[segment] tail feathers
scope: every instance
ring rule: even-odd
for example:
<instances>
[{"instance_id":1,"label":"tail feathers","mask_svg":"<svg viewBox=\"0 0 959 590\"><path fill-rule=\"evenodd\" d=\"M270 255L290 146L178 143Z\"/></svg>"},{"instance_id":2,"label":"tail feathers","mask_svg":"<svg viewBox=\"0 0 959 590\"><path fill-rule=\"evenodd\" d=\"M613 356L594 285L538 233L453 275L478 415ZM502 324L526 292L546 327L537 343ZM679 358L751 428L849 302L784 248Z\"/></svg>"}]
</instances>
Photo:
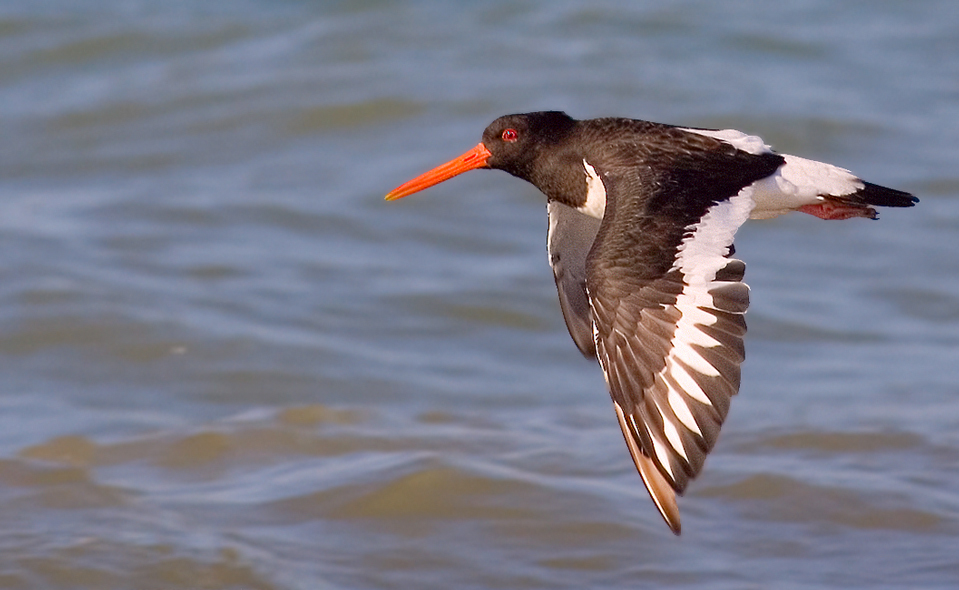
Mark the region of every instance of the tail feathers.
<instances>
[{"instance_id":1,"label":"tail feathers","mask_svg":"<svg viewBox=\"0 0 959 590\"><path fill-rule=\"evenodd\" d=\"M867 205L890 207L910 207L915 205L919 200L912 194L863 181L864 187L852 195L847 196L857 200Z\"/></svg>"},{"instance_id":2,"label":"tail feathers","mask_svg":"<svg viewBox=\"0 0 959 590\"><path fill-rule=\"evenodd\" d=\"M799 211L827 220L840 220L858 217L873 219L878 219L878 213L873 206L894 207L911 207L917 203L919 199L908 193L862 181L863 187L855 192L839 196L835 195L821 195L819 202L798 207Z\"/></svg>"}]
</instances>

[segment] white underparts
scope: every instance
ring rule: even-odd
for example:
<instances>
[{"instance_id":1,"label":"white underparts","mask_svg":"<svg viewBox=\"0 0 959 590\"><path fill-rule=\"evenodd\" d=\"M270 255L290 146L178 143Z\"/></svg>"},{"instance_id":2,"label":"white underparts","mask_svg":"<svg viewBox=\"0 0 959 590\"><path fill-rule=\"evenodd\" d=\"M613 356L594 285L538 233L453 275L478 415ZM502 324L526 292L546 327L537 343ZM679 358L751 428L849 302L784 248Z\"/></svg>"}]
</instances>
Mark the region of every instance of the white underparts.
<instances>
[{"instance_id":1,"label":"white underparts","mask_svg":"<svg viewBox=\"0 0 959 590\"><path fill-rule=\"evenodd\" d=\"M772 175L752 184L754 205L751 215L751 219L769 219L796 210L803 206L815 204L830 196L837 197L852 194L865 187L863 182L848 170L825 163L784 154L785 163ZM773 152L761 138L730 129L721 130L683 129L690 132L718 139L750 154L759 155Z\"/></svg>"},{"instance_id":2,"label":"white underparts","mask_svg":"<svg viewBox=\"0 0 959 590\"><path fill-rule=\"evenodd\" d=\"M751 215L752 219L767 219L787 213L806 205L816 204L831 196L836 197L852 194L864 188L864 183L848 170L824 163L793 156L785 155L785 162L773 175L752 184L755 207Z\"/></svg>"},{"instance_id":3,"label":"white underparts","mask_svg":"<svg viewBox=\"0 0 959 590\"><path fill-rule=\"evenodd\" d=\"M586 202L581 206L576 208L580 212L595 218L600 219L604 218L606 203L606 189L599 175L591 165L584 158L583 162L585 171L587 190Z\"/></svg>"}]
</instances>

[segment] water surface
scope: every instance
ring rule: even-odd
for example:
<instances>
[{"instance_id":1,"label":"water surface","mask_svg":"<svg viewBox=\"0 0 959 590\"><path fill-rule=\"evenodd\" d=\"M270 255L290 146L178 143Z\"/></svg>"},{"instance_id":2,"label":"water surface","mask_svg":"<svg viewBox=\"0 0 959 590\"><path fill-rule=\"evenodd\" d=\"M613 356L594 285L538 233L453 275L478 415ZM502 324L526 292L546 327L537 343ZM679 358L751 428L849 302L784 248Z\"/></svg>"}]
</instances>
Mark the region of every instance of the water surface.
<instances>
[{"instance_id":1,"label":"water surface","mask_svg":"<svg viewBox=\"0 0 959 590\"><path fill-rule=\"evenodd\" d=\"M949 588L959 586L959 367L959 122L959 43L954 2L896 3L498 2L470 5L430 2L180 2L12 0L0 12L0 588L95 588ZM801 215L745 225L736 240L753 291L742 389L705 471L681 501L684 535L675 539L657 516L624 448L598 368L583 360L566 335L546 261L544 202L534 189L501 173L476 172L395 204L381 201L393 186L473 146L489 121L504 113L561 108L580 118L615 115L758 133L781 151L840 164L875 182L914 192L923 200L915 209L883 211L882 220L829 223Z\"/></svg>"}]
</instances>

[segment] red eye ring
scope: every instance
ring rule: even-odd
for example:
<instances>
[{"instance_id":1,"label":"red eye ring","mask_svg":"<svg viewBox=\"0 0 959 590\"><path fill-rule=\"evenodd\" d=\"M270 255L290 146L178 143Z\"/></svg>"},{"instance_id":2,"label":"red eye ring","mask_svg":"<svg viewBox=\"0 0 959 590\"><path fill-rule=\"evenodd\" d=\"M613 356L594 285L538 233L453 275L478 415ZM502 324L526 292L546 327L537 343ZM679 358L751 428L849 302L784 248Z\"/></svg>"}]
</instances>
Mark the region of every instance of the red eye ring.
<instances>
[{"instance_id":1,"label":"red eye ring","mask_svg":"<svg viewBox=\"0 0 959 590\"><path fill-rule=\"evenodd\" d=\"M518 133L515 129L509 128L502 132L502 140L506 142L510 142L511 143L517 141L518 137Z\"/></svg>"}]
</instances>

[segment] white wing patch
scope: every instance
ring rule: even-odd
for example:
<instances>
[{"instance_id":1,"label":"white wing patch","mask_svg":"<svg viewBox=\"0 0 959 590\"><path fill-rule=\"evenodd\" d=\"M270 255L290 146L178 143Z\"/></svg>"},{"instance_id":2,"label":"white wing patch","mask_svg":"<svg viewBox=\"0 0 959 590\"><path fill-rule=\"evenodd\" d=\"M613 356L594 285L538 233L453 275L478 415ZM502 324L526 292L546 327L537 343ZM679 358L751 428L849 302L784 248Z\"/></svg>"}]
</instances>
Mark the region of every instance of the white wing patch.
<instances>
[{"instance_id":1,"label":"white wing patch","mask_svg":"<svg viewBox=\"0 0 959 590\"><path fill-rule=\"evenodd\" d=\"M577 208L580 212L595 218L601 219L604 217L606 204L606 189L599 175L591 165L584 158L583 162L586 175L587 192L587 196L585 204Z\"/></svg>"}]
</instances>

